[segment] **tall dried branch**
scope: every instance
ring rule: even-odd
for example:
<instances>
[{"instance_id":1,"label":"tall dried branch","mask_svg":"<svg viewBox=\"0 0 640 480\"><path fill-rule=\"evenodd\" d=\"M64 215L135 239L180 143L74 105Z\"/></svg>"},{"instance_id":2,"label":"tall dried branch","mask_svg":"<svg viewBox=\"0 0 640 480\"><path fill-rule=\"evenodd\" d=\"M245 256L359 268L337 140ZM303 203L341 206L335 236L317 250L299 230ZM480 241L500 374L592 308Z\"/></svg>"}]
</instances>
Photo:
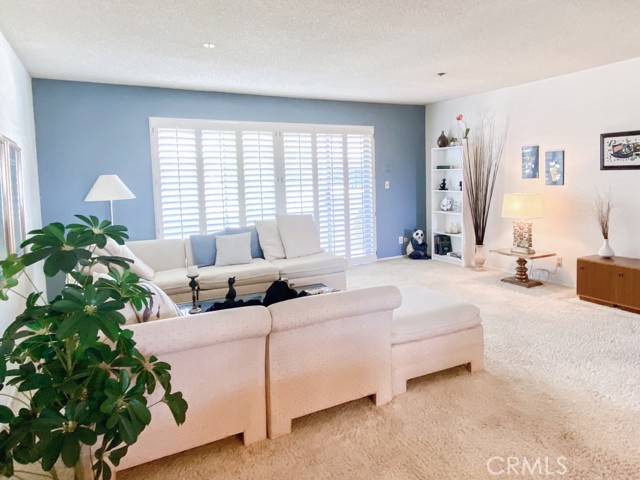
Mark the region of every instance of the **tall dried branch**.
<instances>
[{"instance_id":1,"label":"tall dried branch","mask_svg":"<svg viewBox=\"0 0 640 480\"><path fill-rule=\"evenodd\" d=\"M593 211L593 215L599 226L604 239L607 240L609 235L610 218L613 205L610 192L604 193L598 191L594 200Z\"/></svg>"},{"instance_id":2,"label":"tall dried branch","mask_svg":"<svg viewBox=\"0 0 640 480\"><path fill-rule=\"evenodd\" d=\"M473 147L467 142L465 146L464 178L466 195L470 210L474 231L476 245L483 245L489 213L496 181L502 157L506 128L504 133L498 136L495 135L495 127L493 118L483 120L480 134L474 139Z\"/></svg>"}]
</instances>

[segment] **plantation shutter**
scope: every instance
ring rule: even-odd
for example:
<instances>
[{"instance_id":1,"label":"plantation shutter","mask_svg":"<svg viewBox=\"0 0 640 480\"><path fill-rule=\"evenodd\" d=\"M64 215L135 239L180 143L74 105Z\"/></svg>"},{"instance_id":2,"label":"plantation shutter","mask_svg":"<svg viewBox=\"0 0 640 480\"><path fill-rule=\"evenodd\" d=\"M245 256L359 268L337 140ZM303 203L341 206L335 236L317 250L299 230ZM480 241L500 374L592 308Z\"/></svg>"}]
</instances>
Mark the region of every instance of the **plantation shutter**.
<instances>
[{"instance_id":1,"label":"plantation shutter","mask_svg":"<svg viewBox=\"0 0 640 480\"><path fill-rule=\"evenodd\" d=\"M159 185L159 204L157 208L161 217L162 237L167 238L185 237L194 234L200 233L200 215L196 142L196 133L193 129L159 128L157 132L157 148L158 164L157 181Z\"/></svg>"},{"instance_id":2,"label":"plantation shutter","mask_svg":"<svg viewBox=\"0 0 640 480\"><path fill-rule=\"evenodd\" d=\"M261 131L242 131L242 139L243 159L246 224L252 224L256 220L275 217L276 211L276 183L274 149L274 133Z\"/></svg>"},{"instance_id":3,"label":"plantation shutter","mask_svg":"<svg viewBox=\"0 0 640 480\"><path fill-rule=\"evenodd\" d=\"M204 186L204 213L206 220L206 232L211 233L229 227L240 227L240 182L238 174L238 167L236 141L236 133L231 130L203 130L202 135L202 150Z\"/></svg>"},{"instance_id":4,"label":"plantation shutter","mask_svg":"<svg viewBox=\"0 0 640 480\"><path fill-rule=\"evenodd\" d=\"M345 171L343 135L337 134L318 134L316 138L317 146L318 192L318 214L316 221L320 232L321 246L334 254L347 256L347 244L348 231L346 220L347 197L345 190Z\"/></svg>"},{"instance_id":5,"label":"plantation shutter","mask_svg":"<svg viewBox=\"0 0 640 480\"><path fill-rule=\"evenodd\" d=\"M367 135L347 135L347 151L349 206L349 234L350 257L353 263L368 261L375 258L375 217L373 163L373 152L372 137Z\"/></svg>"},{"instance_id":6,"label":"plantation shutter","mask_svg":"<svg viewBox=\"0 0 640 480\"><path fill-rule=\"evenodd\" d=\"M297 133L283 132L283 142L285 181L286 214L316 214L316 207L315 169L313 149L312 134L308 133Z\"/></svg>"},{"instance_id":7,"label":"plantation shutter","mask_svg":"<svg viewBox=\"0 0 640 480\"><path fill-rule=\"evenodd\" d=\"M276 213L313 214L319 230L322 247L335 254L345 256L352 264L375 260L375 221L373 129L368 127L317 126L313 125L223 122L179 119L152 119L152 148L157 235L164 238L181 238L196 234L211 233L229 227L252 225L256 220L274 218Z\"/></svg>"}]
</instances>

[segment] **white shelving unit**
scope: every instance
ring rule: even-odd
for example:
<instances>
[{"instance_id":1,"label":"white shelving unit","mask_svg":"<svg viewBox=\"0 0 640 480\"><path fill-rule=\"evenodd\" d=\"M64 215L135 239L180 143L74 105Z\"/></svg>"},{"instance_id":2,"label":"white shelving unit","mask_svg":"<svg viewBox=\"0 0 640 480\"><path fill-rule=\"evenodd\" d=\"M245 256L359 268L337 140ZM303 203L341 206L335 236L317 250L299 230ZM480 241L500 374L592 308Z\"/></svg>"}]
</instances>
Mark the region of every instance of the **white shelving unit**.
<instances>
[{"instance_id":1,"label":"white shelving unit","mask_svg":"<svg viewBox=\"0 0 640 480\"><path fill-rule=\"evenodd\" d=\"M430 227L430 246L432 259L462 266L468 266L471 258L466 239L469 229L469 214L466 208L463 177L463 166L464 158L462 146L452 146L454 147L436 148L431 149L431 168L427 168L427 183L429 190L427 196L428 223ZM460 258L449 255L439 255L435 253L435 235L448 235L451 240L452 252L459 254ZM446 210L442 203L445 198L451 199L451 208ZM442 191L439 187L444 179L446 183L446 189Z\"/></svg>"}]
</instances>

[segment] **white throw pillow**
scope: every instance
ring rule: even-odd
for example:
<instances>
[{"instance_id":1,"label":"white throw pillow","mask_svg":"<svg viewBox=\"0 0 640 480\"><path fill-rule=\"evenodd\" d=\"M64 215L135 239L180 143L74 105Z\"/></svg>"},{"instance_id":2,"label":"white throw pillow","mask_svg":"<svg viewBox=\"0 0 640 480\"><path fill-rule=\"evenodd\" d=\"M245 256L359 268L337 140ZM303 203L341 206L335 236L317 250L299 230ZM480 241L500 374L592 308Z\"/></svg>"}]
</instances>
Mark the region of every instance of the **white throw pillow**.
<instances>
[{"instance_id":1,"label":"white throw pillow","mask_svg":"<svg viewBox=\"0 0 640 480\"><path fill-rule=\"evenodd\" d=\"M318 230L314 222L312 215L276 215L276 220L286 255L286 258L297 258L322 252L323 250L320 244L320 238Z\"/></svg>"},{"instance_id":2,"label":"white throw pillow","mask_svg":"<svg viewBox=\"0 0 640 480\"><path fill-rule=\"evenodd\" d=\"M251 252L251 232L241 233L242 234L226 235L216 237L216 255L215 266L238 265L251 263L252 259Z\"/></svg>"},{"instance_id":3,"label":"white throw pillow","mask_svg":"<svg viewBox=\"0 0 640 480\"><path fill-rule=\"evenodd\" d=\"M263 220L254 222L258 233L259 242L266 260L271 261L285 258L286 256L276 220Z\"/></svg>"},{"instance_id":4,"label":"white throw pillow","mask_svg":"<svg viewBox=\"0 0 640 480\"><path fill-rule=\"evenodd\" d=\"M133 260L133 263L129 263L131 272L135 274L142 279L151 280L155 274L154 270L138 257L125 245L121 245L114 241L113 239L109 238L104 248L107 253L112 256L117 256Z\"/></svg>"},{"instance_id":5,"label":"white throw pillow","mask_svg":"<svg viewBox=\"0 0 640 480\"><path fill-rule=\"evenodd\" d=\"M120 312L125 317L126 325L170 318L178 317L182 315L178 307L164 291L152 282L142 280L138 283L153 295L147 299L147 306L142 305L141 309L136 309L129 301Z\"/></svg>"}]
</instances>

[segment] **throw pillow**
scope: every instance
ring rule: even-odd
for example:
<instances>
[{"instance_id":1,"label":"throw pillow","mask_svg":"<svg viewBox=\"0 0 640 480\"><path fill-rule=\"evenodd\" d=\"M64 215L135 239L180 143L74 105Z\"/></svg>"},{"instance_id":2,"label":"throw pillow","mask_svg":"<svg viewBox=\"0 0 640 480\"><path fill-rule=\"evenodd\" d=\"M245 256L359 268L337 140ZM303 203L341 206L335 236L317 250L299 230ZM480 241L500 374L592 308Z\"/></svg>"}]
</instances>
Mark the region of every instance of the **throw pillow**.
<instances>
[{"instance_id":1,"label":"throw pillow","mask_svg":"<svg viewBox=\"0 0 640 480\"><path fill-rule=\"evenodd\" d=\"M226 235L243 233L247 232L251 232L251 252L252 258L265 258L259 242L257 229L255 225L251 226L243 227L228 227L224 230Z\"/></svg>"},{"instance_id":2,"label":"throw pillow","mask_svg":"<svg viewBox=\"0 0 640 480\"><path fill-rule=\"evenodd\" d=\"M130 271L142 279L151 280L155 274L154 270L138 257L125 245L121 245L114 241L113 239L109 238L104 248L107 253L112 256L117 256L133 260L133 263L130 263Z\"/></svg>"},{"instance_id":3,"label":"throw pillow","mask_svg":"<svg viewBox=\"0 0 640 480\"><path fill-rule=\"evenodd\" d=\"M319 253L323 251L321 246L319 233L313 219L312 215L276 215L277 224L287 258L295 258Z\"/></svg>"},{"instance_id":4,"label":"throw pillow","mask_svg":"<svg viewBox=\"0 0 640 480\"><path fill-rule=\"evenodd\" d=\"M224 234L224 232L220 231L211 234L203 235L191 235L190 238L191 247L194 264L200 267L210 266L215 264L216 254L216 237Z\"/></svg>"},{"instance_id":5,"label":"throw pillow","mask_svg":"<svg viewBox=\"0 0 640 480\"><path fill-rule=\"evenodd\" d=\"M255 221L255 226L258 234L259 242L265 258L267 261L271 261L285 258L286 256L276 221L274 220L263 220L259 221Z\"/></svg>"},{"instance_id":6,"label":"throw pillow","mask_svg":"<svg viewBox=\"0 0 640 480\"><path fill-rule=\"evenodd\" d=\"M252 259L251 254L251 233L247 232L233 235L225 235L217 237L216 242L216 258L215 265L220 266L246 264L251 263Z\"/></svg>"}]
</instances>

